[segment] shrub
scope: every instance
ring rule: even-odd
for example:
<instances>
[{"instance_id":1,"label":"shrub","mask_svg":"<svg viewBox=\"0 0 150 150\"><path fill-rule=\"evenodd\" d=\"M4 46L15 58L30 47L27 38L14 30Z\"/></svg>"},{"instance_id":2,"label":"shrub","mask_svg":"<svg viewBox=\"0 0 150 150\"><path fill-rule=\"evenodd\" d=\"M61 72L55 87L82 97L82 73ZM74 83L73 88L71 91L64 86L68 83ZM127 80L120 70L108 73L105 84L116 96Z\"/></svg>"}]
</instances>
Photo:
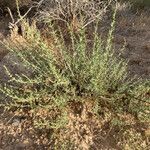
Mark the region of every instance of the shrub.
<instances>
[{"instance_id":1,"label":"shrub","mask_svg":"<svg viewBox=\"0 0 150 150\"><path fill-rule=\"evenodd\" d=\"M44 129L46 128L53 129L54 144L58 149L63 143L66 150L71 144L73 147L88 148L93 144L94 134L92 129L101 122L100 117L103 114L107 116L107 112L110 111L110 118L106 117L112 124L117 125L121 122L120 116L127 114L131 114L134 118L144 122L149 122L149 108L150 81L135 78L129 79L127 72L127 62L119 56L116 56L112 46L112 42L115 19L115 13L114 13L110 31L109 30L108 38L105 44L98 35L97 30L98 25L95 25L95 31L92 32L93 36L92 45L89 51L89 46L88 37L86 33L86 28L81 28L78 33L74 33L68 26L71 43L67 46L61 31L55 30L51 20L48 23L47 33L51 39L51 42L45 41L41 35L40 31L36 28L35 24L29 25L28 21L23 21L22 25L24 28L23 35L25 40L25 44L20 43L18 46L8 43L7 47L16 55L20 58L23 64L34 71L31 77L24 74L12 74L6 67L6 70L10 77L9 82L4 85L1 85L1 91L13 100L3 105L7 108L11 108L22 109L27 108L32 111L34 125L38 128ZM81 130L82 128L87 131L84 134ZM88 119L89 113L91 114L92 118Z\"/></svg>"}]
</instances>

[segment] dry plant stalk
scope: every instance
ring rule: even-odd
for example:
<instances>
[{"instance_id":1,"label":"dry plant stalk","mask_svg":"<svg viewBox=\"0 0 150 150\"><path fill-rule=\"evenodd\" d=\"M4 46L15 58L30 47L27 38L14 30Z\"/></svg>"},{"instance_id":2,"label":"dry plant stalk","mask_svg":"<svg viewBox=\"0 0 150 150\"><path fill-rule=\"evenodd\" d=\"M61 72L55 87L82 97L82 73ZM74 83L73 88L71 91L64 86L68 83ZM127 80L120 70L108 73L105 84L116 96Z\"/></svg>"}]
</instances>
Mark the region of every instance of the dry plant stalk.
<instances>
[{"instance_id":1,"label":"dry plant stalk","mask_svg":"<svg viewBox=\"0 0 150 150\"><path fill-rule=\"evenodd\" d=\"M8 6L7 9L12 21L10 22L9 23L9 27L10 29L15 28L17 28L17 26L23 19L27 17L27 16L31 11L33 8L37 8L40 7L40 6L44 0L40 0L39 2L33 2L29 8L25 13L24 15L21 15L19 4L20 4L18 0L15 0L17 12L18 13L18 17L16 21L15 20L12 12L10 8Z\"/></svg>"},{"instance_id":2,"label":"dry plant stalk","mask_svg":"<svg viewBox=\"0 0 150 150\"><path fill-rule=\"evenodd\" d=\"M93 1L95 0L56 0L48 1L50 0L45 0L41 6L41 7L39 10L39 15L38 17L40 21L43 20L46 22L48 22L52 20L56 20L64 22L63 23L71 25L71 26L76 28L81 27L79 28L84 28L93 22L98 20L102 19L102 18L106 12L108 7L112 1L110 0L106 2L105 2L101 0Z\"/></svg>"}]
</instances>

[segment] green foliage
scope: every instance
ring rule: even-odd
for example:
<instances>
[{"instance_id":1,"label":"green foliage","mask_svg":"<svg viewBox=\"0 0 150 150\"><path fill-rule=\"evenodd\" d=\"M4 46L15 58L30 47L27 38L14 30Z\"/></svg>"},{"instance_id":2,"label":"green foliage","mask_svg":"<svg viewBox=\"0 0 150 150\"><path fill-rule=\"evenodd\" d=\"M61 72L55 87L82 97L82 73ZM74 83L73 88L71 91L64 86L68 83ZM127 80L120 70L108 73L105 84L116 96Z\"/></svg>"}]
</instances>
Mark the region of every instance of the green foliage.
<instances>
[{"instance_id":1,"label":"green foliage","mask_svg":"<svg viewBox=\"0 0 150 150\"><path fill-rule=\"evenodd\" d=\"M53 28L53 27L50 23L49 28L49 32L54 39L54 43L49 47L42 39L38 30L34 30L32 27L28 28L26 35L28 40L29 38L31 43L25 47L20 47L20 49L13 50L14 53L20 57L25 66L34 70L34 73L32 77L28 77L25 75L21 75L17 74L13 76L10 72L6 69L12 79L9 81L13 86L8 86L1 88L1 91L6 94L13 99L12 104L18 107L27 106L33 109L37 107L47 107L50 109L58 109L59 111L63 110L70 101L79 100L83 97L94 97L96 102L97 101L100 103L107 104L106 106L113 111L122 112L126 111L130 113L135 113L138 115L146 111L149 105L146 106L149 102L148 96L150 88L149 81L143 81L140 79L128 79L127 70L127 62L115 55L111 45L111 42L113 26L111 28L107 42L105 47L95 30L94 36L93 45L90 52L86 51L88 46L85 30L81 30L77 36L72 32L70 32L72 42L69 50L65 44L62 36L60 37ZM20 85L18 86L14 86L13 83ZM57 49L57 55L54 53Z\"/></svg>"},{"instance_id":2,"label":"green foliage","mask_svg":"<svg viewBox=\"0 0 150 150\"><path fill-rule=\"evenodd\" d=\"M20 45L17 47L10 47L13 53L19 57L24 65L33 71L32 77L22 74L18 74L12 75L6 67L6 70L10 77L8 84L2 85L0 89L2 92L12 99L4 106L11 108L13 107L21 109L25 107L35 112L34 123L37 128L50 128L57 130L66 126L67 122L67 116L68 108L71 102L81 101L84 105L84 100L91 98L96 106L92 107L97 110L97 114L105 108L109 109L113 116L117 116L119 114L131 114L142 121L149 121L150 103L149 95L150 93L150 81L135 78L129 79L127 72L127 62L116 55L112 47L112 42L115 19L115 13L108 36L107 43L106 41L105 45L97 33L97 25L95 28L92 48L88 51L88 40L85 29L80 30L77 34L70 30L69 34L71 42L70 45L66 45L63 35L61 31L56 31L51 23L49 22L48 33L51 37L53 42L50 45L42 38L40 33L35 26L29 26L28 22L24 22L25 32L23 35L27 42L26 45ZM36 116L40 109L46 110L47 116L43 117L42 114L37 117Z\"/></svg>"}]
</instances>

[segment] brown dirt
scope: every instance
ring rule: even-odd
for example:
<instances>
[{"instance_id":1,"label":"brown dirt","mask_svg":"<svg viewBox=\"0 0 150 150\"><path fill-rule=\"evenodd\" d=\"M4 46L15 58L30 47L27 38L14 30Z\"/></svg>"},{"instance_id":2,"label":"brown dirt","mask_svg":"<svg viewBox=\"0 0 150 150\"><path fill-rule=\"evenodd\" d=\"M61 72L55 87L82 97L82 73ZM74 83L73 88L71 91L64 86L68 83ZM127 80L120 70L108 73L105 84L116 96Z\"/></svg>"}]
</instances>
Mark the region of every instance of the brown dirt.
<instances>
[{"instance_id":1,"label":"brown dirt","mask_svg":"<svg viewBox=\"0 0 150 150\"><path fill-rule=\"evenodd\" d=\"M123 43L124 39L125 41L125 49L126 53L124 57L128 59L129 59L129 71L130 71L132 75L136 75L141 76L144 78L150 78L150 20L149 13L148 13L143 12L136 15L132 15L129 17L121 17L118 22L117 25L116 31L115 40L116 45L120 47Z\"/></svg>"},{"instance_id":2,"label":"brown dirt","mask_svg":"<svg viewBox=\"0 0 150 150\"><path fill-rule=\"evenodd\" d=\"M16 0L0 0L0 8L4 10L8 8L6 7L8 7L12 10L16 9ZM19 7L28 6L30 3L31 5L32 0L20 0L18 1Z\"/></svg>"},{"instance_id":3,"label":"brown dirt","mask_svg":"<svg viewBox=\"0 0 150 150\"><path fill-rule=\"evenodd\" d=\"M122 57L129 61L128 68L129 66L129 72L131 76L132 76L136 75L143 78L150 78L150 18L149 16L150 12L147 12L143 11L138 13L132 12L128 12L121 14L120 12L117 17L116 24L116 26L114 34L114 46L116 51L119 52L124 46L124 50L122 54ZM106 20L106 22L104 22L104 27L103 27L98 31L103 34L104 32L104 37L108 35L105 34L108 33L108 27L110 27L110 22Z\"/></svg>"},{"instance_id":4,"label":"brown dirt","mask_svg":"<svg viewBox=\"0 0 150 150\"><path fill-rule=\"evenodd\" d=\"M143 12L140 14L132 14L132 13L128 16L119 16L117 20L117 27L115 33L115 37L114 41L116 45L115 45L117 49L121 48L125 42L125 47L126 51L123 55L124 58L129 59L129 69L131 73L131 75L136 75L141 76L144 78L150 78L150 16L147 12ZM49 144L48 138L50 135L50 131L47 131L47 133L44 133L35 129L31 126L32 124L32 120L29 114L19 114L16 112L10 112L4 113L0 108L0 150L26 150L24 149L33 150L42 150L47 149L45 150L51 149L50 146L50 142ZM0 38L1 40L5 38L8 31L7 29L8 25L9 19L5 18L1 18L0 23ZM0 61L7 53L7 52L0 44ZM118 149L120 148L116 148L114 149Z\"/></svg>"}]
</instances>

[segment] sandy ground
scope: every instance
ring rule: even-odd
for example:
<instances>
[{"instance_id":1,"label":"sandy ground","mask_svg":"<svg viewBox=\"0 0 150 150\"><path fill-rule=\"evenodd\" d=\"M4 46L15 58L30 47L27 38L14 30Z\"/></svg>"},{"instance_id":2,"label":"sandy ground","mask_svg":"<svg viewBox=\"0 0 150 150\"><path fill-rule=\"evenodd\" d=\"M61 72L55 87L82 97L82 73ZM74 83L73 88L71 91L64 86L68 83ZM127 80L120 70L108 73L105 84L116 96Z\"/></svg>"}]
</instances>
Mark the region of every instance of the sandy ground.
<instances>
[{"instance_id":1,"label":"sandy ground","mask_svg":"<svg viewBox=\"0 0 150 150\"><path fill-rule=\"evenodd\" d=\"M129 60L129 69L131 73L131 75L136 75L141 76L144 78L150 78L150 17L149 13L143 12L144 13L136 14L129 14L129 16L118 16L117 23L117 27L115 33L115 38L114 40L116 48L117 49L121 48L125 43L125 49L126 49L123 55L123 57ZM0 112L0 150L22 150L26 149L30 150L34 149L39 150L49 149L50 143L48 143L48 138L49 137L45 138L45 133L41 133L38 131L31 128L31 125L32 121L28 115L11 112L5 114L4 115L2 109ZM0 38L1 40L6 37L7 30L8 20L4 18L0 18ZM3 56L7 53L5 49L0 46L0 60L2 60Z\"/></svg>"}]
</instances>

